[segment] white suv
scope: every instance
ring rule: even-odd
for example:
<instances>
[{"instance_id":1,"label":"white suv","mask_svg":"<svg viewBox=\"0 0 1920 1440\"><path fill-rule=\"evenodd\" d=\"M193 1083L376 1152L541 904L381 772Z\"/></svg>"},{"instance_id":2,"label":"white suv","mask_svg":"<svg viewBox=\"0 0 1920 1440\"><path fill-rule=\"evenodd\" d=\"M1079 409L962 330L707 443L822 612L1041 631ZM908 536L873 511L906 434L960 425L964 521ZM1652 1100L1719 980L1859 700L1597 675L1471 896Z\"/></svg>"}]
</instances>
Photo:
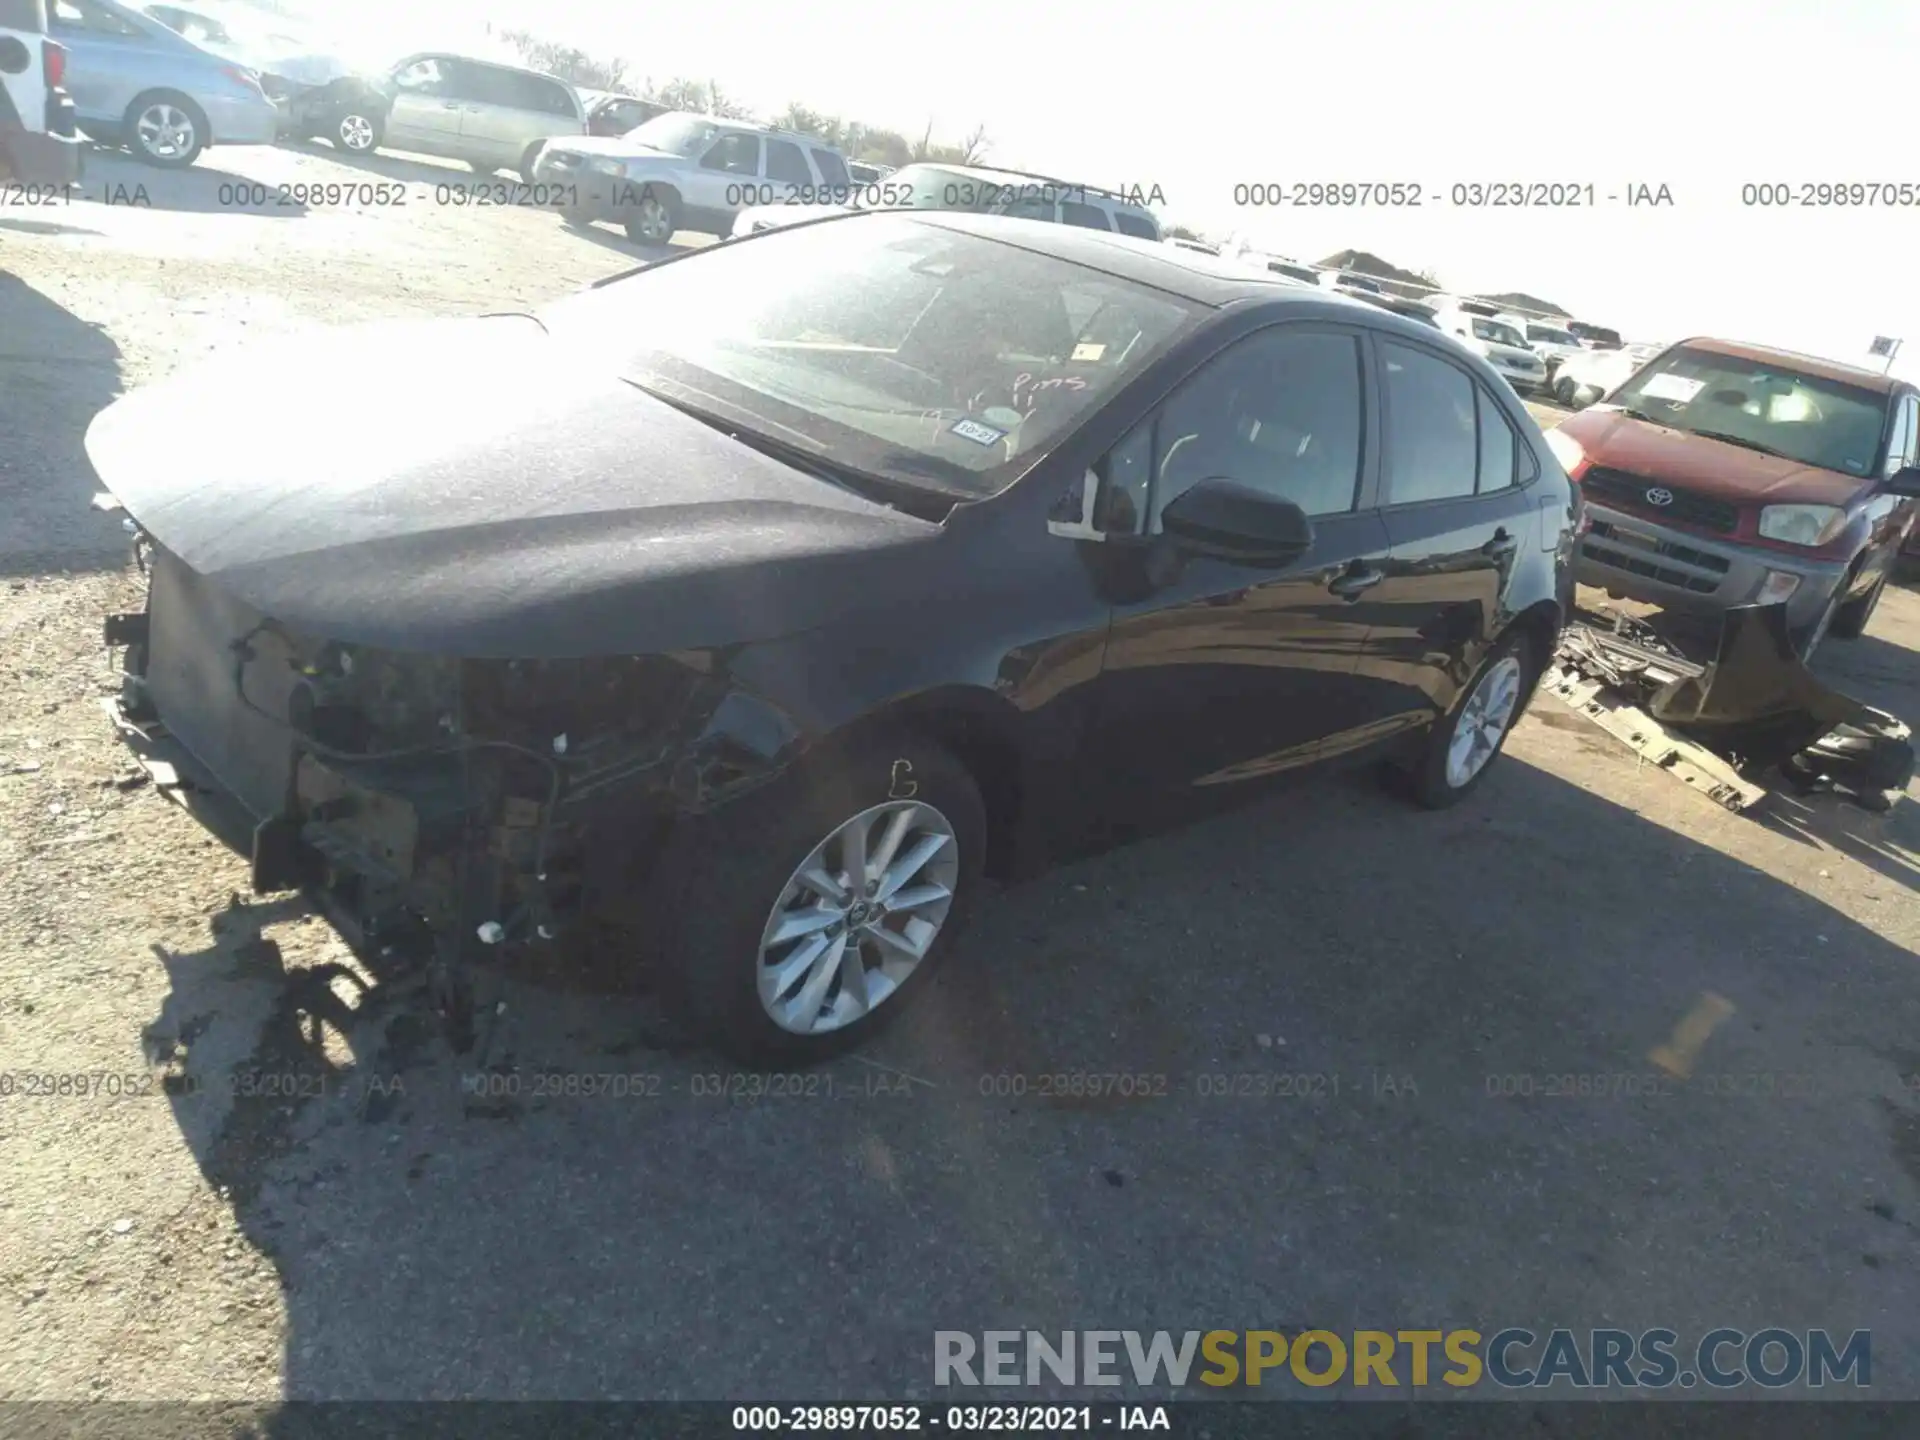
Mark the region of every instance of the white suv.
<instances>
[{"instance_id":1,"label":"white suv","mask_svg":"<svg viewBox=\"0 0 1920 1440\"><path fill-rule=\"evenodd\" d=\"M728 237L741 210L788 199L803 204L848 197L854 187L842 152L817 137L689 112L668 112L618 137L590 137L549 142L539 156L534 176L569 223L584 225L603 220L618 221L635 243L664 244L679 230Z\"/></svg>"},{"instance_id":2,"label":"white suv","mask_svg":"<svg viewBox=\"0 0 1920 1440\"><path fill-rule=\"evenodd\" d=\"M734 238L855 209L912 209L994 213L1115 232L1157 241L1164 237L1159 221L1144 205L1113 191L995 167L920 161L900 168L867 185L855 184L848 192L812 199L780 193L738 215L731 230Z\"/></svg>"},{"instance_id":3,"label":"white suv","mask_svg":"<svg viewBox=\"0 0 1920 1440\"><path fill-rule=\"evenodd\" d=\"M64 188L78 182L82 169L82 142L77 138L74 104L64 88L66 50L47 38L46 0L0 0L0 178L28 187Z\"/></svg>"}]
</instances>

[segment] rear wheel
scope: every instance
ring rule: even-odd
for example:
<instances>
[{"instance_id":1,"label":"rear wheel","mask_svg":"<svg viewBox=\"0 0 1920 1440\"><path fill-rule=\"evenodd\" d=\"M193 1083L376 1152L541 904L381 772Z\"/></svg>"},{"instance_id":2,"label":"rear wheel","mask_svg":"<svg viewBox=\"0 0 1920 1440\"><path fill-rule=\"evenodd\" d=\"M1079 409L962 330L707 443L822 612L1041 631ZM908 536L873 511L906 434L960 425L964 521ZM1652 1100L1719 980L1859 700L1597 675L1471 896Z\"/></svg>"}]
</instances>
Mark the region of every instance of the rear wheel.
<instances>
[{"instance_id":1,"label":"rear wheel","mask_svg":"<svg viewBox=\"0 0 1920 1440\"><path fill-rule=\"evenodd\" d=\"M192 165L204 148L209 138L207 121L197 105L187 97L176 92L156 91L138 96L127 109L121 132L125 145L139 161L162 168L185 168Z\"/></svg>"},{"instance_id":2,"label":"rear wheel","mask_svg":"<svg viewBox=\"0 0 1920 1440\"><path fill-rule=\"evenodd\" d=\"M685 819L651 883L661 930L662 984L680 1012L718 1049L752 1065L810 1064L858 1045L901 1012L944 957L982 875L986 832L985 807L972 777L947 751L911 736L894 736L805 762L780 780L709 815Z\"/></svg>"},{"instance_id":3,"label":"rear wheel","mask_svg":"<svg viewBox=\"0 0 1920 1440\"><path fill-rule=\"evenodd\" d=\"M1432 726L1421 753L1406 777L1414 800L1428 809L1447 808L1464 798L1479 784L1499 754L1530 693L1540 664L1533 641L1525 632L1514 630L1493 648L1448 714Z\"/></svg>"}]
</instances>

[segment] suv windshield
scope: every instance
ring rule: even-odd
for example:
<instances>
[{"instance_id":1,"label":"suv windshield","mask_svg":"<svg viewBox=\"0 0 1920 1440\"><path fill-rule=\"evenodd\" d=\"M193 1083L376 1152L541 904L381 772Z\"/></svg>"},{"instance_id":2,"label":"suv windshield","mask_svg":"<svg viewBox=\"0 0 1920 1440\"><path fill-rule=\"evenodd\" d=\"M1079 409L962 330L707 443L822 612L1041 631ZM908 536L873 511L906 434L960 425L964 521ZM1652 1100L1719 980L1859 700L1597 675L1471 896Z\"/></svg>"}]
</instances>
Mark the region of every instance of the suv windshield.
<instances>
[{"instance_id":1,"label":"suv windshield","mask_svg":"<svg viewBox=\"0 0 1920 1440\"><path fill-rule=\"evenodd\" d=\"M1863 388L1798 372L1792 369L1683 347L1650 364L1611 397L1610 402L1672 428L1721 438L1803 463L1858 476L1874 473L1888 417L1888 397Z\"/></svg>"},{"instance_id":2,"label":"suv windshield","mask_svg":"<svg viewBox=\"0 0 1920 1440\"><path fill-rule=\"evenodd\" d=\"M1571 333L1549 326L1529 325L1527 331L1528 339L1534 342L1575 348L1579 343Z\"/></svg>"},{"instance_id":3,"label":"suv windshield","mask_svg":"<svg viewBox=\"0 0 1920 1440\"><path fill-rule=\"evenodd\" d=\"M1505 323L1476 317L1472 319L1471 326L1473 335L1480 340L1523 349L1527 348L1526 343L1517 330Z\"/></svg>"},{"instance_id":4,"label":"suv windshield","mask_svg":"<svg viewBox=\"0 0 1920 1440\"><path fill-rule=\"evenodd\" d=\"M561 300L543 314L555 334L598 354L636 384L788 444L807 446L845 466L926 488L982 497L1010 485L1034 454L1062 435L1196 322L1202 307L1111 275L902 215L874 214L839 225L778 230L747 245L721 245Z\"/></svg>"},{"instance_id":5,"label":"suv windshield","mask_svg":"<svg viewBox=\"0 0 1920 1440\"><path fill-rule=\"evenodd\" d=\"M693 115L674 113L653 118L627 132L624 138L649 148L687 158L695 158L702 154L714 140L729 132L729 128L712 120Z\"/></svg>"}]
</instances>

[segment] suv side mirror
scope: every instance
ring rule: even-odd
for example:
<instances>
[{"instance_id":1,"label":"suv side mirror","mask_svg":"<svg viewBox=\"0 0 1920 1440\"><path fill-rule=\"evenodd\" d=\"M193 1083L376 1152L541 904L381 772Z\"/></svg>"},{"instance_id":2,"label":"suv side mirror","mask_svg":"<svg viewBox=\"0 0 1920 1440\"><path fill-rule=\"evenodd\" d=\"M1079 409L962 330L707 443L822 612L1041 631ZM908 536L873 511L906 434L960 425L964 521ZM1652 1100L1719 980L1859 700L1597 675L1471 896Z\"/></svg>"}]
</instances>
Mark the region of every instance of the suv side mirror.
<instances>
[{"instance_id":1,"label":"suv side mirror","mask_svg":"<svg viewBox=\"0 0 1920 1440\"><path fill-rule=\"evenodd\" d=\"M1896 472L1885 480L1882 488L1890 493L1911 498L1920 498L1920 467L1906 466Z\"/></svg>"},{"instance_id":2,"label":"suv side mirror","mask_svg":"<svg viewBox=\"0 0 1920 1440\"><path fill-rule=\"evenodd\" d=\"M1223 476L1200 481L1166 505L1161 517L1162 529L1190 553L1249 564L1282 565L1297 559L1311 548L1315 534L1311 522L1297 503L1237 483Z\"/></svg>"}]
</instances>

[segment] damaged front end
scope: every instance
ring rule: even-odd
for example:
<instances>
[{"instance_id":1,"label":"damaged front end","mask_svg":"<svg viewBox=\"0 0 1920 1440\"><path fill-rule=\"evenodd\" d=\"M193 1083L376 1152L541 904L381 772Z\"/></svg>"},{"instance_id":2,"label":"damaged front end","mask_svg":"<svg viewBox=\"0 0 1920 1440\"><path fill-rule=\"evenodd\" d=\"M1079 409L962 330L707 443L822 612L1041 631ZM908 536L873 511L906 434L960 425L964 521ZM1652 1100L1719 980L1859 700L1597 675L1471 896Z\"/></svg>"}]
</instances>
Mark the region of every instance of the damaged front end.
<instances>
[{"instance_id":1,"label":"damaged front end","mask_svg":"<svg viewBox=\"0 0 1920 1440\"><path fill-rule=\"evenodd\" d=\"M1792 642L1784 603L1729 609L1710 660L1689 659L1678 642L1647 622L1617 613L1604 623L1584 619L1567 625L1543 687L1647 758L1732 811L1747 811L1766 796L1765 778L1777 772L1801 792L1825 788L1869 809L1884 810L1912 778L1915 760L1909 727L1899 719L1827 687L1808 670Z\"/></svg>"},{"instance_id":2,"label":"damaged front end","mask_svg":"<svg viewBox=\"0 0 1920 1440\"><path fill-rule=\"evenodd\" d=\"M704 807L773 773L794 735L760 711L749 716L715 652L557 660L472 658L390 651L296 633L246 606L163 549L145 543L149 596L145 613L109 617L106 640L126 648L124 689L112 712L157 781L251 856L255 891L299 890L308 893L354 948L395 961L424 961L434 1000L460 1050L475 1040L474 962L506 946L541 946L590 913L616 915L670 830L674 814Z\"/></svg>"}]
</instances>

